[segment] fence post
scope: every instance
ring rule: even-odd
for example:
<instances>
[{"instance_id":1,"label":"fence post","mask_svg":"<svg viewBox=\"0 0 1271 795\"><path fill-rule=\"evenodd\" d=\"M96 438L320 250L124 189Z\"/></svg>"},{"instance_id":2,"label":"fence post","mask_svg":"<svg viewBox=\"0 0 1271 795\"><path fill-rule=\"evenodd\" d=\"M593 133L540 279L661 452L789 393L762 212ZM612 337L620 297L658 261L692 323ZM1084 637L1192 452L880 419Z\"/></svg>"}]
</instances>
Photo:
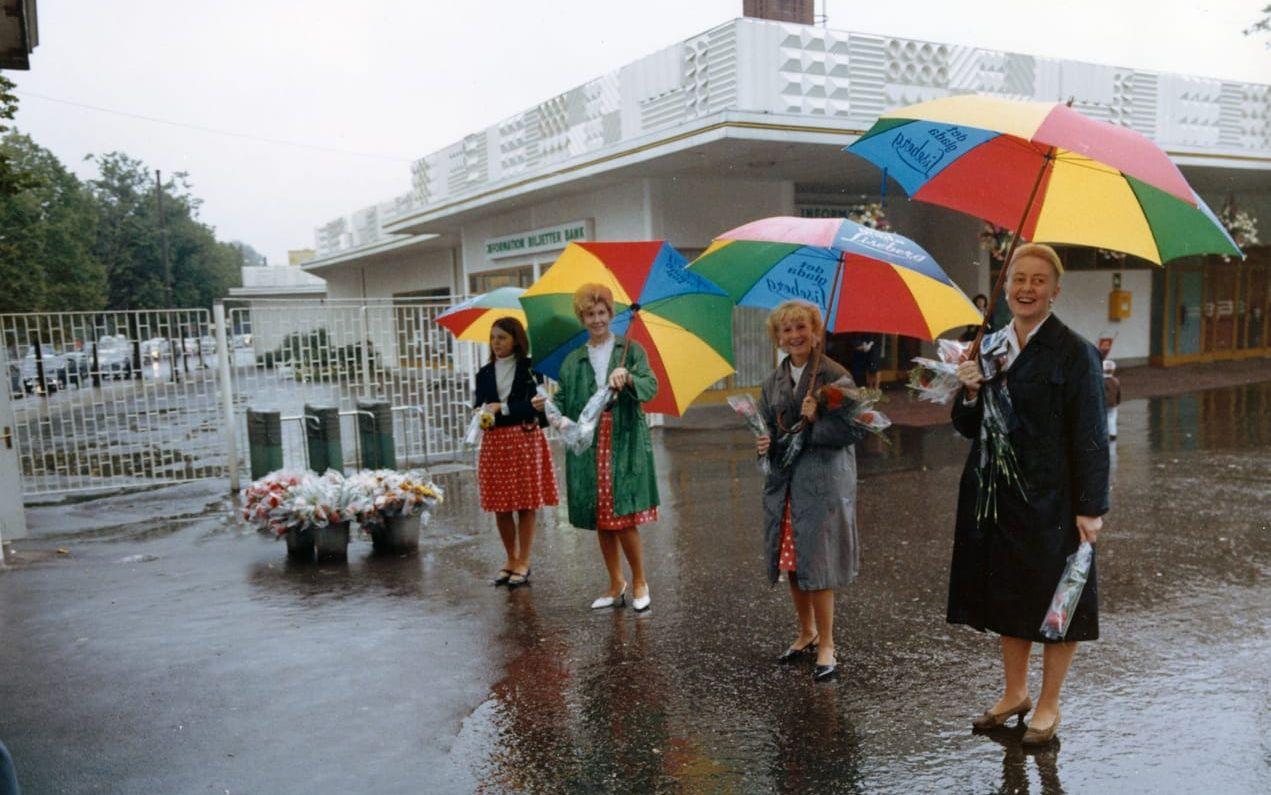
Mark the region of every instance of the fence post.
<instances>
[{"instance_id":1,"label":"fence post","mask_svg":"<svg viewBox=\"0 0 1271 795\"><path fill-rule=\"evenodd\" d=\"M217 303L213 306L217 349L218 383L222 399L223 417L223 434L231 493L237 493L240 487L236 446L236 425L234 412L230 362L233 352L228 343L229 336L227 332L226 313L223 303Z\"/></svg>"},{"instance_id":2,"label":"fence post","mask_svg":"<svg viewBox=\"0 0 1271 795\"><path fill-rule=\"evenodd\" d=\"M360 310L361 339L360 349L363 380L363 396L369 399L371 395L371 382L370 355L369 351L370 345L369 327L367 320L367 306L361 305Z\"/></svg>"}]
</instances>

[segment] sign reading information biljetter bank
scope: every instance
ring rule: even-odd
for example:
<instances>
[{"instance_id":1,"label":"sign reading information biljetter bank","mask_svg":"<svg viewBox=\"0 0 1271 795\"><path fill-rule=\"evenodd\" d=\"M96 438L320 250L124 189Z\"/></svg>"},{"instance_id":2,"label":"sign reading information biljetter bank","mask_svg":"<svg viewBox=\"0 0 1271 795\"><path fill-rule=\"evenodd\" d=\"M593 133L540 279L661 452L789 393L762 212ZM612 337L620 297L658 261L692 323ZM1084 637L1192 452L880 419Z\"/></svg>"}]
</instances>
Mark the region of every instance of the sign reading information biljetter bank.
<instances>
[{"instance_id":1,"label":"sign reading information biljetter bank","mask_svg":"<svg viewBox=\"0 0 1271 795\"><path fill-rule=\"evenodd\" d=\"M486 256L493 259L512 257L528 254L563 249L569 242L589 240L592 236L592 219L584 219L554 226L487 239L485 243Z\"/></svg>"}]
</instances>

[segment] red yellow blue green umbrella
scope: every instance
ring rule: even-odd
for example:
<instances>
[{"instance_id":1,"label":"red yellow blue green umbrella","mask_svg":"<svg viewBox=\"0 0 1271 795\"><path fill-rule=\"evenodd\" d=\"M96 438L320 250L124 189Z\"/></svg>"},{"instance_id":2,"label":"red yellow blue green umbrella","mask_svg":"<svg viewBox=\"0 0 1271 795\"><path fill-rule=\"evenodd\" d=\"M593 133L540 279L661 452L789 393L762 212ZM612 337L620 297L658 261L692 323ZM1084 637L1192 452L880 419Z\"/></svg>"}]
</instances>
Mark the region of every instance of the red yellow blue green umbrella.
<instances>
[{"instance_id":1,"label":"red yellow blue green umbrella","mask_svg":"<svg viewBox=\"0 0 1271 795\"><path fill-rule=\"evenodd\" d=\"M610 325L612 332L641 343L660 387L644 410L679 416L708 386L733 372L732 323L732 301L721 289L686 268L686 258L664 241L570 243L553 265L520 296L538 372L556 378L565 355L586 342L588 334L573 312L573 292L585 283L600 283L613 291L615 316Z\"/></svg>"},{"instance_id":2,"label":"red yellow blue green umbrella","mask_svg":"<svg viewBox=\"0 0 1271 795\"><path fill-rule=\"evenodd\" d=\"M525 325L526 316L518 300L524 289L517 287L501 287L483 294L479 294L449 308L436 318L436 322L451 332L458 339L484 343L488 342L493 322L504 317L513 317Z\"/></svg>"},{"instance_id":3,"label":"red yellow blue green umbrella","mask_svg":"<svg viewBox=\"0 0 1271 795\"><path fill-rule=\"evenodd\" d=\"M857 331L898 334L930 340L949 329L981 323L981 314L922 247L899 234L873 229L846 219L776 217L758 220L721 234L689 268L723 288L738 305L770 309L789 299L807 300L821 308L829 332Z\"/></svg>"},{"instance_id":4,"label":"red yellow blue green umbrella","mask_svg":"<svg viewBox=\"0 0 1271 795\"><path fill-rule=\"evenodd\" d=\"M978 95L958 95L916 104L886 113L847 150L869 160L902 185L911 198L956 209L1017 232L1018 236L1031 241L1091 246L1128 253L1159 264L1178 257L1206 253L1241 255L1238 247L1167 155L1151 140L1128 128L1092 119L1063 103L1028 102Z\"/></svg>"}]
</instances>

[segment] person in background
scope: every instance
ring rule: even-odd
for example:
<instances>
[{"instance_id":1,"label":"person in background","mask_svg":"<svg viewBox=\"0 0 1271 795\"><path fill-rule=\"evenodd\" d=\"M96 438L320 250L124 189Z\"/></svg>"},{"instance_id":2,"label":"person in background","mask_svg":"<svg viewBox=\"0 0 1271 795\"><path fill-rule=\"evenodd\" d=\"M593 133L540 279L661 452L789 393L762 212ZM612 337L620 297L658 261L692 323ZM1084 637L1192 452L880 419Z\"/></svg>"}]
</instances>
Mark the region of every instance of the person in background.
<instances>
[{"instance_id":1,"label":"person in background","mask_svg":"<svg viewBox=\"0 0 1271 795\"><path fill-rule=\"evenodd\" d=\"M1115 360L1105 359L1102 364L1105 401L1107 416L1108 435L1109 441L1117 441L1117 421L1118 407L1121 401L1121 383L1115 374L1116 366Z\"/></svg>"},{"instance_id":2,"label":"person in background","mask_svg":"<svg viewBox=\"0 0 1271 795\"><path fill-rule=\"evenodd\" d=\"M880 379L879 370L882 348L882 335L870 333L855 333L850 336L849 341L852 350L850 362L850 368L853 379L858 387L879 388Z\"/></svg>"},{"instance_id":3,"label":"person in background","mask_svg":"<svg viewBox=\"0 0 1271 795\"><path fill-rule=\"evenodd\" d=\"M530 557L539 507L558 505L558 494L549 448L541 428L546 425L545 415L531 404L540 378L533 373L526 332L518 319L507 317L494 320L490 335L490 360L476 374L474 406L494 415L494 426L483 433L478 462L478 476L482 510L495 513L495 519L506 554L506 563L493 580L493 584L516 587L527 583L531 574Z\"/></svg>"},{"instance_id":4,"label":"person in background","mask_svg":"<svg viewBox=\"0 0 1271 795\"><path fill-rule=\"evenodd\" d=\"M973 341L980 327L979 325L970 325L965 328L959 337L959 341L964 342L969 342ZM986 314L988 306L988 300L987 296L981 293L976 295L973 300L974 304L982 317ZM986 330L986 334L992 330L991 327Z\"/></svg>"}]
</instances>

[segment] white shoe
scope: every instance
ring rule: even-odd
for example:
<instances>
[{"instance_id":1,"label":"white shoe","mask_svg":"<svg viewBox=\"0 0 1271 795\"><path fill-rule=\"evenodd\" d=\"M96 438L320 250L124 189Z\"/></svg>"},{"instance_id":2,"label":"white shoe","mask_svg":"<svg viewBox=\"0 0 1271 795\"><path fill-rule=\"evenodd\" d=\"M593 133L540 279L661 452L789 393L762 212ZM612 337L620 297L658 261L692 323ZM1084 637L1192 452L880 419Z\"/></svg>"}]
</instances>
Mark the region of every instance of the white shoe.
<instances>
[{"instance_id":1,"label":"white shoe","mask_svg":"<svg viewBox=\"0 0 1271 795\"><path fill-rule=\"evenodd\" d=\"M615 597L606 596L598 598L592 602L590 607L594 610L598 609L611 608L617 609L625 606L626 600L626 586L625 583L619 594Z\"/></svg>"},{"instance_id":2,"label":"white shoe","mask_svg":"<svg viewBox=\"0 0 1271 795\"><path fill-rule=\"evenodd\" d=\"M643 596L633 597L632 606L636 612L642 612L648 609L651 605L651 593L647 585Z\"/></svg>"}]
</instances>

